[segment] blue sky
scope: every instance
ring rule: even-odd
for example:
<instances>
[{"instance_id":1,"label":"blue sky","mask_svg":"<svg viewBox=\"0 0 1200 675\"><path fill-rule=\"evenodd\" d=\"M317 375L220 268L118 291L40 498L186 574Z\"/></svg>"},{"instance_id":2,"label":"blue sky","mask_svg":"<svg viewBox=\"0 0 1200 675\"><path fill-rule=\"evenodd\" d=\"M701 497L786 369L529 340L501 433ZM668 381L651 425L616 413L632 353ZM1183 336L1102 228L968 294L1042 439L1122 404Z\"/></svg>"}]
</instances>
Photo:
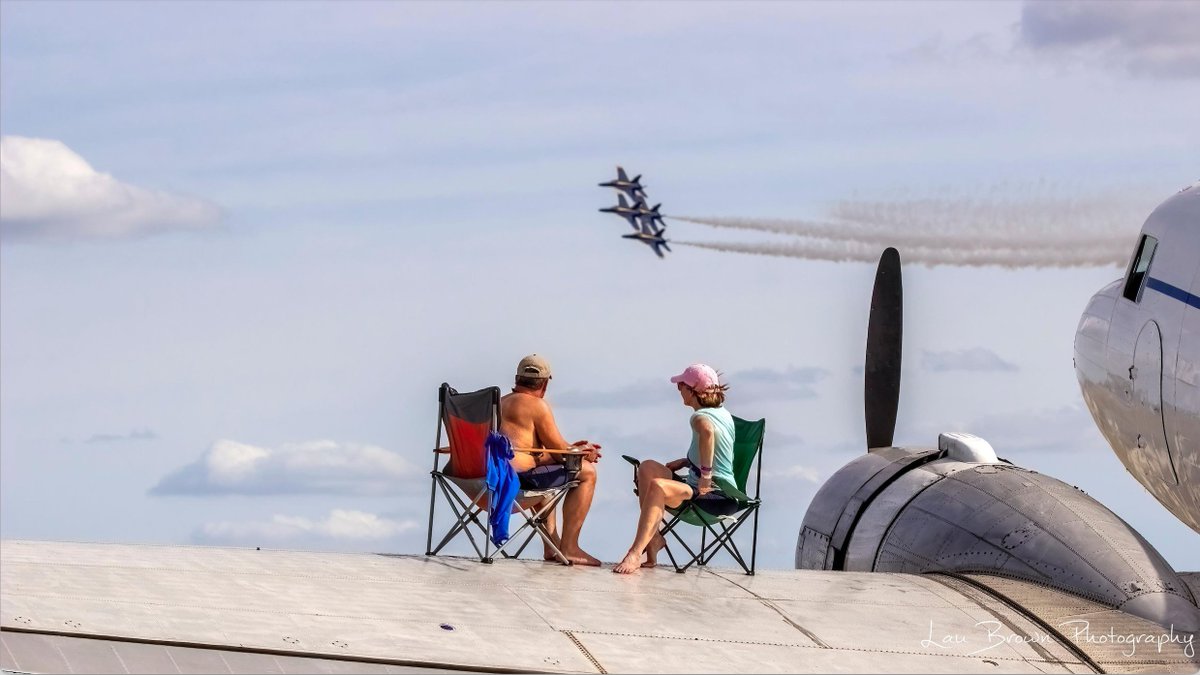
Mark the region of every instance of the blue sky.
<instances>
[{"instance_id":1,"label":"blue sky","mask_svg":"<svg viewBox=\"0 0 1200 675\"><path fill-rule=\"evenodd\" d=\"M1043 193L1082 207L1107 199L1105 229L1126 228L1130 245L1148 209L1197 177L1200 54L1185 28L1196 23L1189 3L738 3L36 3L0 2L0 128L5 138L4 216L0 233L0 530L4 537L203 543L414 552L422 548L437 386L507 386L517 359L533 351L549 356L557 373L551 394L565 435L603 443L599 494L582 543L603 560L619 559L636 520L623 453L672 459L687 447L686 413L665 379L693 361L709 362L728 376L734 414L768 419L762 565L788 568L803 513L821 481L863 449L860 366L873 265L730 253L680 246L663 262L621 238L624 221L595 211L614 199L597 186L620 163L644 177L650 197L671 215L820 219L840 204L948 199L961 206L1001 191L1040 232L1087 231L1086 219L1045 222ZM1012 461L1078 485L1135 526L1179 568L1196 569L1195 538L1122 469L1083 408L1071 363L1074 327L1089 295L1122 273L1118 267L1019 268L910 265L906 270L906 357L898 443L932 446L939 430L974 431ZM668 221L677 240L772 242L769 236Z\"/></svg>"}]
</instances>

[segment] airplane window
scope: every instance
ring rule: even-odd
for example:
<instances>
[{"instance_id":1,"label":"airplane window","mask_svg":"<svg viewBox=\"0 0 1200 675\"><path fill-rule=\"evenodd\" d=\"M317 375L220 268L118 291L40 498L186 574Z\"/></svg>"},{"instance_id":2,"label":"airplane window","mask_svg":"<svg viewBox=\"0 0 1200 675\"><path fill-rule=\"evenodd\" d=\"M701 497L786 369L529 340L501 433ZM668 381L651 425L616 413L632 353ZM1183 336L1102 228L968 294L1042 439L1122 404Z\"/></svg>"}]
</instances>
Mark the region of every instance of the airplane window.
<instances>
[{"instance_id":1,"label":"airplane window","mask_svg":"<svg viewBox=\"0 0 1200 675\"><path fill-rule=\"evenodd\" d=\"M1150 265L1157 246L1157 239L1148 235L1144 235L1139 242L1138 248L1132 261L1123 294L1126 299L1134 302L1138 302L1148 269Z\"/></svg>"}]
</instances>

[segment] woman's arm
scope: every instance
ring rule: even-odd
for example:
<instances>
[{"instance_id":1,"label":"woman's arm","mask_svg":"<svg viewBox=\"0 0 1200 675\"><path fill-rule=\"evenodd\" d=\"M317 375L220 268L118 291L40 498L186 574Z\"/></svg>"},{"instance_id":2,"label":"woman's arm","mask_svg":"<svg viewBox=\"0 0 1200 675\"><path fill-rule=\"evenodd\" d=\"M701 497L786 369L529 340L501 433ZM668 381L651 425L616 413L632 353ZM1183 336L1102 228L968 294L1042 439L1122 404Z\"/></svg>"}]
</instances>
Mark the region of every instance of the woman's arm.
<instances>
[{"instance_id":1,"label":"woman's arm","mask_svg":"<svg viewBox=\"0 0 1200 675\"><path fill-rule=\"evenodd\" d=\"M712 491L712 467L715 455L715 431L711 421L702 415L694 415L691 422L693 430L697 433L700 464L700 475L697 488L699 497Z\"/></svg>"}]
</instances>

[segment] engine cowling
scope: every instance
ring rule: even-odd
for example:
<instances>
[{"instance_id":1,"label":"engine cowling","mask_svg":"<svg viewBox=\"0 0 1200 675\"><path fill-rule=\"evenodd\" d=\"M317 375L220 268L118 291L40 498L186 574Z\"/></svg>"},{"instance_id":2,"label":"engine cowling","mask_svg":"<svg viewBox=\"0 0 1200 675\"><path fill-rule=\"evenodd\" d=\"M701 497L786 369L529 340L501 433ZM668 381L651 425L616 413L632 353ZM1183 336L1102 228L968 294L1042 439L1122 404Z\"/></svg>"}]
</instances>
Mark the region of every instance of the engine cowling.
<instances>
[{"instance_id":1,"label":"engine cowling","mask_svg":"<svg viewBox=\"0 0 1200 675\"><path fill-rule=\"evenodd\" d=\"M849 462L820 488L806 514L797 544L796 568L808 569L919 573L934 572L989 573L1017 578L1066 591L1179 630L1200 631L1200 612L1188 587L1154 547L1111 511L1074 486L997 458L987 442L967 434L941 434L938 449L878 448Z\"/></svg>"}]
</instances>

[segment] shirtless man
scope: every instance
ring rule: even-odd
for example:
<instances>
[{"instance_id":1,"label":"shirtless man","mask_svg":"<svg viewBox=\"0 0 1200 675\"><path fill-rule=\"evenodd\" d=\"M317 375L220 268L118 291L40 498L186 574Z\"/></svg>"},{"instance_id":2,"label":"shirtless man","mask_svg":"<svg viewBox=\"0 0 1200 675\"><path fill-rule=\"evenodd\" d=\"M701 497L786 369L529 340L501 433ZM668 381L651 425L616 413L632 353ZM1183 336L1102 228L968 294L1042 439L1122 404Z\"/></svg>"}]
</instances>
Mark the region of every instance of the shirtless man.
<instances>
[{"instance_id":1,"label":"shirtless man","mask_svg":"<svg viewBox=\"0 0 1200 675\"><path fill-rule=\"evenodd\" d=\"M569 491L563 502L563 530L560 540L557 535L556 514L551 511L546 521L546 528L565 556L576 565L600 566L600 562L579 547L579 536L594 495L596 476L594 464L600 457L599 446L584 440L569 444L558 430L551 407L544 399L547 386L552 377L549 362L535 354L523 358L518 365L513 391L502 398L500 431L510 439L513 447L558 449L579 448L587 451L577 478L579 485ZM532 454L517 452L511 461L524 489L543 489L564 484L571 478L557 455L550 453ZM547 544L543 553L546 560L558 559Z\"/></svg>"}]
</instances>

